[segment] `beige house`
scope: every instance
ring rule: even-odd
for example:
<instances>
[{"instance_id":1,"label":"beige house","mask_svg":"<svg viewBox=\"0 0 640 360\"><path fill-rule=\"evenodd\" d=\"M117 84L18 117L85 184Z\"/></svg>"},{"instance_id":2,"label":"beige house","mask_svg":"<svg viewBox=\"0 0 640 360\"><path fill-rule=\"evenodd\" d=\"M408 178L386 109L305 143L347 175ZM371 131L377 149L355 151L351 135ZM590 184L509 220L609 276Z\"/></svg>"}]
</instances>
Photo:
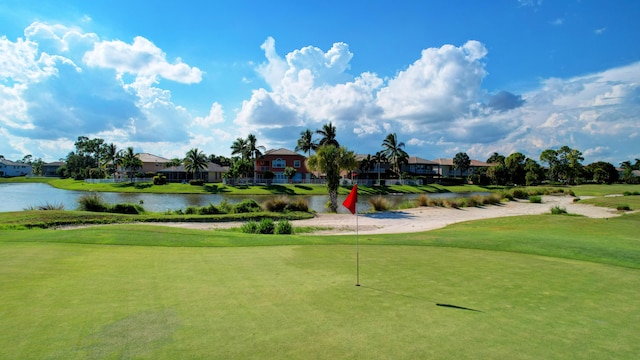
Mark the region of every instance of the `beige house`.
<instances>
[{"instance_id":1,"label":"beige house","mask_svg":"<svg viewBox=\"0 0 640 360\"><path fill-rule=\"evenodd\" d=\"M470 165L468 169L462 172L455 168L454 164L453 159L449 158L440 158L433 161L438 164L436 168L439 176L445 177L464 176L469 176L474 174L478 168L488 168L494 165L489 163L484 162L477 160L470 160Z\"/></svg>"},{"instance_id":2,"label":"beige house","mask_svg":"<svg viewBox=\"0 0 640 360\"><path fill-rule=\"evenodd\" d=\"M198 176L198 178L208 183L218 183L223 181L223 176L230 168L218 164L209 162L206 169L201 170ZM179 166L175 166L164 168L156 172L166 177L167 182L184 182L192 180L192 174L186 171L185 167L183 165Z\"/></svg>"},{"instance_id":3,"label":"beige house","mask_svg":"<svg viewBox=\"0 0 640 360\"><path fill-rule=\"evenodd\" d=\"M164 169L166 162L167 164L170 160L162 157L147 153L140 153L136 155L142 161L142 168L137 171L144 173L156 173L163 169Z\"/></svg>"}]
</instances>

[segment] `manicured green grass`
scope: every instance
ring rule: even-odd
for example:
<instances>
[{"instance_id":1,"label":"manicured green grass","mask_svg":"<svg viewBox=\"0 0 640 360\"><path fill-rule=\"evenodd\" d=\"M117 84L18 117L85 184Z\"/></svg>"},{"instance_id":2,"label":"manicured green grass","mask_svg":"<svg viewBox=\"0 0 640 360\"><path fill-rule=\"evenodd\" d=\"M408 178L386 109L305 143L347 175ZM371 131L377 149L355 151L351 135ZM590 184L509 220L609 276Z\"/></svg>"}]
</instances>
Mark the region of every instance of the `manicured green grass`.
<instances>
[{"instance_id":1,"label":"manicured green grass","mask_svg":"<svg viewBox=\"0 0 640 360\"><path fill-rule=\"evenodd\" d=\"M637 301L638 270L585 262L501 252L431 247L366 245L361 247L361 287L355 287L354 247L341 245L210 248L83 245L78 244L1 242L0 247L0 358L44 358L57 359L136 358L159 359L192 358L328 359L347 358L441 359L462 358L605 358L634 358L640 349L636 339L640 327L640 305ZM436 304L454 305L477 311L440 306Z\"/></svg>"},{"instance_id":2,"label":"manicured green grass","mask_svg":"<svg viewBox=\"0 0 640 360\"><path fill-rule=\"evenodd\" d=\"M584 185L572 186L571 188L577 196L602 196L614 194L622 194L625 192L635 192L640 191L640 184L613 184L609 185L589 184Z\"/></svg>"},{"instance_id":3,"label":"manicured green grass","mask_svg":"<svg viewBox=\"0 0 640 360\"><path fill-rule=\"evenodd\" d=\"M628 205L631 210L640 210L640 195L632 195L628 196L601 197L599 197L590 199L580 200L581 203L585 203L603 207L607 207L616 208L621 205Z\"/></svg>"}]
</instances>

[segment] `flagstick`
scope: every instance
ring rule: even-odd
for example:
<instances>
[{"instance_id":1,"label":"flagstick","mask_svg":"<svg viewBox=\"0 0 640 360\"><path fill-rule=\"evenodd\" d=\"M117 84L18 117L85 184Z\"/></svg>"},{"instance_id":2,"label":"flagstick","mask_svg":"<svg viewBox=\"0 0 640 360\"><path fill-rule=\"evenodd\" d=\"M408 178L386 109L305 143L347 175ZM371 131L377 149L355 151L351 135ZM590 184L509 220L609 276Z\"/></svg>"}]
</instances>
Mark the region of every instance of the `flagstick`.
<instances>
[{"instance_id":1,"label":"flagstick","mask_svg":"<svg viewBox=\"0 0 640 360\"><path fill-rule=\"evenodd\" d=\"M360 286L359 277L359 249L358 230L358 217L357 204L356 206L356 263L357 277L356 286Z\"/></svg>"}]
</instances>

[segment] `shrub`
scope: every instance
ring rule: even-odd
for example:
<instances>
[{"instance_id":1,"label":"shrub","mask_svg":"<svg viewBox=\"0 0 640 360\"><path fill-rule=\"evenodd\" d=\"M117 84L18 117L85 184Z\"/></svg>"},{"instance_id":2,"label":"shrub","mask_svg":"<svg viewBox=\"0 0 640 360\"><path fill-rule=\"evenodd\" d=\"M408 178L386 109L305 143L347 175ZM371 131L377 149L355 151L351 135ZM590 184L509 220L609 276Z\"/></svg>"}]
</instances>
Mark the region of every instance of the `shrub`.
<instances>
[{"instance_id":1,"label":"shrub","mask_svg":"<svg viewBox=\"0 0 640 360\"><path fill-rule=\"evenodd\" d=\"M640 195L640 192L639 191L629 192L631 191L626 191L622 194L625 196L629 196Z\"/></svg>"},{"instance_id":2,"label":"shrub","mask_svg":"<svg viewBox=\"0 0 640 360\"><path fill-rule=\"evenodd\" d=\"M630 211L631 209L631 207L629 205L625 204L620 204L622 205L617 205L616 209L619 211Z\"/></svg>"},{"instance_id":3,"label":"shrub","mask_svg":"<svg viewBox=\"0 0 640 360\"><path fill-rule=\"evenodd\" d=\"M96 212L107 212L109 205L103 201L101 197L96 194L92 194L90 195L85 195L81 196L78 200L80 210Z\"/></svg>"},{"instance_id":4,"label":"shrub","mask_svg":"<svg viewBox=\"0 0 640 360\"><path fill-rule=\"evenodd\" d=\"M552 208L551 209L551 214L556 215L560 215L567 214L567 210L564 208L556 205Z\"/></svg>"},{"instance_id":5,"label":"shrub","mask_svg":"<svg viewBox=\"0 0 640 360\"><path fill-rule=\"evenodd\" d=\"M204 181L202 180L189 180L189 184L195 186L202 186L204 185Z\"/></svg>"},{"instance_id":6,"label":"shrub","mask_svg":"<svg viewBox=\"0 0 640 360\"><path fill-rule=\"evenodd\" d=\"M424 206L428 206L428 202L429 200L428 196L424 195L419 195L421 196L417 199L416 200L416 205L424 207Z\"/></svg>"},{"instance_id":7,"label":"shrub","mask_svg":"<svg viewBox=\"0 0 640 360\"><path fill-rule=\"evenodd\" d=\"M233 208L232 212L235 213L245 213L256 212L263 211L261 207L255 200L251 199L246 199L237 204L233 206Z\"/></svg>"},{"instance_id":8,"label":"shrub","mask_svg":"<svg viewBox=\"0 0 640 360\"><path fill-rule=\"evenodd\" d=\"M24 209L25 211L34 210L39 210L43 211L50 210L64 210L64 204L60 203L51 204L47 202L43 205L35 206L30 206Z\"/></svg>"},{"instance_id":9,"label":"shrub","mask_svg":"<svg viewBox=\"0 0 640 360\"><path fill-rule=\"evenodd\" d=\"M210 203L206 206L204 206L198 209L199 211L197 212L201 215L209 215L220 214L221 212L216 206Z\"/></svg>"},{"instance_id":10,"label":"shrub","mask_svg":"<svg viewBox=\"0 0 640 360\"><path fill-rule=\"evenodd\" d=\"M156 185L165 185L166 183L166 176L162 175L158 175L153 177L153 184Z\"/></svg>"},{"instance_id":11,"label":"shrub","mask_svg":"<svg viewBox=\"0 0 640 360\"><path fill-rule=\"evenodd\" d=\"M139 214L144 212L144 208L141 206L137 204L125 203L118 203L120 204L116 204L109 209L108 208L108 212L114 213L127 214Z\"/></svg>"},{"instance_id":12,"label":"shrub","mask_svg":"<svg viewBox=\"0 0 640 360\"><path fill-rule=\"evenodd\" d=\"M384 211L389 210L390 206L390 204L388 200L383 197L379 196L369 198L368 202L371 206L374 211Z\"/></svg>"},{"instance_id":13,"label":"shrub","mask_svg":"<svg viewBox=\"0 0 640 360\"><path fill-rule=\"evenodd\" d=\"M198 208L194 206L188 206L184 211L185 214L190 215L194 215L198 213Z\"/></svg>"},{"instance_id":14,"label":"shrub","mask_svg":"<svg viewBox=\"0 0 640 360\"><path fill-rule=\"evenodd\" d=\"M274 221L270 218L263 218L258 224L258 233L263 234L273 234L274 232L274 226L275 228Z\"/></svg>"},{"instance_id":15,"label":"shrub","mask_svg":"<svg viewBox=\"0 0 640 360\"><path fill-rule=\"evenodd\" d=\"M542 197L538 195L534 195L529 197L529 201L532 203L542 203Z\"/></svg>"},{"instance_id":16,"label":"shrub","mask_svg":"<svg viewBox=\"0 0 640 360\"><path fill-rule=\"evenodd\" d=\"M307 201L303 199L297 199L288 204L288 205L286 210L290 211L294 211L309 212L309 206Z\"/></svg>"},{"instance_id":17,"label":"shrub","mask_svg":"<svg viewBox=\"0 0 640 360\"><path fill-rule=\"evenodd\" d=\"M464 205L467 207L477 207L483 204L483 200L482 197L478 196L474 196L464 199Z\"/></svg>"},{"instance_id":18,"label":"shrub","mask_svg":"<svg viewBox=\"0 0 640 360\"><path fill-rule=\"evenodd\" d=\"M512 194L514 198L521 199L525 199L529 197L529 194L523 189L517 188L512 190Z\"/></svg>"},{"instance_id":19,"label":"shrub","mask_svg":"<svg viewBox=\"0 0 640 360\"><path fill-rule=\"evenodd\" d=\"M244 234L245 233L253 234L258 233L258 223L252 220L251 220L247 222L243 224L242 223L241 230Z\"/></svg>"},{"instance_id":20,"label":"shrub","mask_svg":"<svg viewBox=\"0 0 640 360\"><path fill-rule=\"evenodd\" d=\"M287 208L289 204L289 200L287 197L283 196L279 196L274 198L270 199L264 203L264 206L266 210L274 212L284 212L286 208Z\"/></svg>"},{"instance_id":21,"label":"shrub","mask_svg":"<svg viewBox=\"0 0 640 360\"><path fill-rule=\"evenodd\" d=\"M292 234L293 232L293 227L289 221L285 220L280 220L276 225L274 231L275 234Z\"/></svg>"},{"instance_id":22,"label":"shrub","mask_svg":"<svg viewBox=\"0 0 640 360\"><path fill-rule=\"evenodd\" d=\"M222 213L231 213L233 210L233 205L230 203L225 199L218 204L218 208L221 212Z\"/></svg>"},{"instance_id":23,"label":"shrub","mask_svg":"<svg viewBox=\"0 0 640 360\"><path fill-rule=\"evenodd\" d=\"M500 194L493 193L489 195L484 197L483 200L483 204L486 205L493 205L501 203L502 197Z\"/></svg>"}]
</instances>

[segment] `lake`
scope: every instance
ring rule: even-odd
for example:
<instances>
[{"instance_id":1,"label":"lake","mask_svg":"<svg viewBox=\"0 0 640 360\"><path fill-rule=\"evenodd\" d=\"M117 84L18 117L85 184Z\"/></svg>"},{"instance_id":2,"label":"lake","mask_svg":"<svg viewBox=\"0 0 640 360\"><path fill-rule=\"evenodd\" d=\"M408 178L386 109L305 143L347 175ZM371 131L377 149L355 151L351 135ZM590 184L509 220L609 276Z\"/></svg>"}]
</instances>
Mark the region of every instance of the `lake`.
<instances>
[{"instance_id":1,"label":"lake","mask_svg":"<svg viewBox=\"0 0 640 360\"><path fill-rule=\"evenodd\" d=\"M252 198L260 204L275 195L231 195L209 194L166 194L101 192L97 193L105 202L113 204L118 203L134 203L141 204L147 211L156 212L163 212L170 210L184 209L189 206L204 206L210 203L215 205L225 200L233 204L248 198ZM26 208L49 204L54 205L62 204L66 210L75 210L78 206L78 200L82 195L92 194L88 192L59 189L43 183L5 183L0 185L0 192L6 195L0 205L0 212L21 211ZM317 212L327 212L325 206L328 200L328 195L297 195L294 197L305 199L308 203L310 208ZM401 195L385 195L392 205L396 205L406 200L418 198L421 194L403 194ZM486 193L438 193L427 195L433 198L452 198L476 195L486 195ZM368 199L372 196L359 196L358 207L358 212L365 212L370 210ZM348 213L348 210L343 207L339 206L338 213ZM346 196L339 196L340 205Z\"/></svg>"}]
</instances>

